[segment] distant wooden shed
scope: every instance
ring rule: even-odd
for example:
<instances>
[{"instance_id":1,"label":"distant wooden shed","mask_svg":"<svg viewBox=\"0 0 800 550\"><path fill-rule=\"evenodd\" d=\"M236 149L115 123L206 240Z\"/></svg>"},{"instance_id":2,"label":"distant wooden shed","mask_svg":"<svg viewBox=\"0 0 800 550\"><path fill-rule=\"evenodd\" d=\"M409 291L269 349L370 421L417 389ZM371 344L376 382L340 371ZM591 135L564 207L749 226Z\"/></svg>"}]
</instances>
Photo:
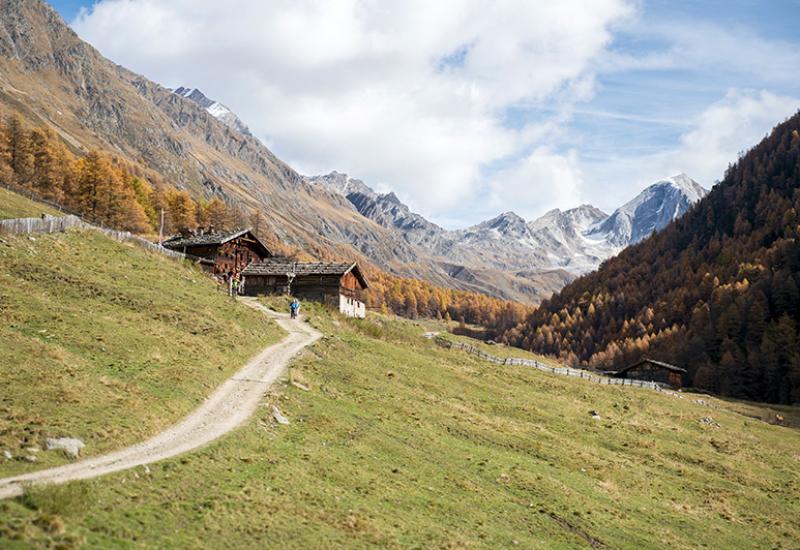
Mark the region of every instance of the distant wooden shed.
<instances>
[{"instance_id":1,"label":"distant wooden shed","mask_svg":"<svg viewBox=\"0 0 800 550\"><path fill-rule=\"evenodd\" d=\"M266 259L273 256L271 252L253 233L250 228L236 231L200 233L192 235L173 237L163 242L164 247L206 260L202 265L215 274L224 274L228 275L241 272L248 264Z\"/></svg>"},{"instance_id":2,"label":"distant wooden shed","mask_svg":"<svg viewBox=\"0 0 800 550\"><path fill-rule=\"evenodd\" d=\"M683 384L684 375L687 373L686 369L667 363L646 358L643 359L634 364L613 373L613 377L650 381L655 382L669 386L674 389L680 389Z\"/></svg>"},{"instance_id":3,"label":"distant wooden shed","mask_svg":"<svg viewBox=\"0 0 800 550\"><path fill-rule=\"evenodd\" d=\"M369 286L357 263L323 263L293 262L283 258L273 258L250 264L242 273L244 280L243 294L247 295L290 294L300 299L321 302L336 308L347 316L364 318L366 311L363 293Z\"/></svg>"}]
</instances>

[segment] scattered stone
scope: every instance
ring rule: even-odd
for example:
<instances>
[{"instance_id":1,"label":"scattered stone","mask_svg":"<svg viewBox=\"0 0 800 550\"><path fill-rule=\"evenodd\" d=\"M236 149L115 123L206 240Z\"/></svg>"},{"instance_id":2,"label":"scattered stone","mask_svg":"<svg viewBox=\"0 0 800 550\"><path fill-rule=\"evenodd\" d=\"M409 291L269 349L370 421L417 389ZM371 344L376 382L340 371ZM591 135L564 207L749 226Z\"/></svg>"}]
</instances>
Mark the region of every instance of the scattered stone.
<instances>
[{"instance_id":1,"label":"scattered stone","mask_svg":"<svg viewBox=\"0 0 800 550\"><path fill-rule=\"evenodd\" d=\"M28 461L26 462L34 463L38 461L38 457L34 455L27 455L23 457L23 460Z\"/></svg>"},{"instance_id":2,"label":"scattered stone","mask_svg":"<svg viewBox=\"0 0 800 550\"><path fill-rule=\"evenodd\" d=\"M597 411L593 410L589 411L589 413L592 418L596 420L600 420L601 418L601 417Z\"/></svg>"},{"instance_id":3,"label":"scattered stone","mask_svg":"<svg viewBox=\"0 0 800 550\"><path fill-rule=\"evenodd\" d=\"M3 453L4 458L8 460L9 460L13 459L13 456L11 452L7 450L4 450Z\"/></svg>"},{"instance_id":4,"label":"scattered stone","mask_svg":"<svg viewBox=\"0 0 800 550\"><path fill-rule=\"evenodd\" d=\"M149 465L144 465L143 468L145 475L150 475L151 471L148 466Z\"/></svg>"},{"instance_id":5,"label":"scattered stone","mask_svg":"<svg viewBox=\"0 0 800 550\"><path fill-rule=\"evenodd\" d=\"M289 425L289 420L281 413L277 407L273 405L272 409L273 417L278 424L285 425Z\"/></svg>"},{"instance_id":6,"label":"scattered stone","mask_svg":"<svg viewBox=\"0 0 800 550\"><path fill-rule=\"evenodd\" d=\"M292 381L291 384L295 387L304 391L310 391L309 387L297 381Z\"/></svg>"},{"instance_id":7,"label":"scattered stone","mask_svg":"<svg viewBox=\"0 0 800 550\"><path fill-rule=\"evenodd\" d=\"M24 450L30 453L34 453L33 454L40 452L40 448L37 446L32 446L30 447L26 447Z\"/></svg>"},{"instance_id":8,"label":"scattered stone","mask_svg":"<svg viewBox=\"0 0 800 550\"><path fill-rule=\"evenodd\" d=\"M692 401L694 402L693 403L701 405L707 405L707 403L702 399L696 399Z\"/></svg>"},{"instance_id":9,"label":"scattered stone","mask_svg":"<svg viewBox=\"0 0 800 550\"><path fill-rule=\"evenodd\" d=\"M47 450L60 450L72 458L78 458L81 451L85 446L84 442L76 438L65 437L61 438L46 438L46 446Z\"/></svg>"},{"instance_id":10,"label":"scattered stone","mask_svg":"<svg viewBox=\"0 0 800 550\"><path fill-rule=\"evenodd\" d=\"M715 421L710 417L703 417L698 421L702 424L711 426L719 428L720 424Z\"/></svg>"},{"instance_id":11,"label":"scattered stone","mask_svg":"<svg viewBox=\"0 0 800 550\"><path fill-rule=\"evenodd\" d=\"M393 378L395 375L396 374L392 371L387 371L387 374L386 374L388 378Z\"/></svg>"},{"instance_id":12,"label":"scattered stone","mask_svg":"<svg viewBox=\"0 0 800 550\"><path fill-rule=\"evenodd\" d=\"M423 337L427 339L432 339L436 337L439 333L440 332L427 332L423 334Z\"/></svg>"}]
</instances>

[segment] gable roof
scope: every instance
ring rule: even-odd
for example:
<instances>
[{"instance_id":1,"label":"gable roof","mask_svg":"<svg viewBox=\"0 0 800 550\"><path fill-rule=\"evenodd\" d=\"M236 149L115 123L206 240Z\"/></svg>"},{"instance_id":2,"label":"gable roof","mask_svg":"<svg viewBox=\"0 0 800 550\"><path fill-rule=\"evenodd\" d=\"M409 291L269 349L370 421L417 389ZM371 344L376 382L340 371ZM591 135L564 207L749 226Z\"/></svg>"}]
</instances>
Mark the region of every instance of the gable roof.
<instances>
[{"instance_id":1,"label":"gable roof","mask_svg":"<svg viewBox=\"0 0 800 550\"><path fill-rule=\"evenodd\" d=\"M163 243L163 247L175 250L189 249L194 247L220 245L224 244L236 238L247 235L251 238L266 256L272 255L270 251L252 232L252 228L245 228L247 229L217 233L219 232L194 235L186 237L176 236L166 240Z\"/></svg>"},{"instance_id":2,"label":"gable roof","mask_svg":"<svg viewBox=\"0 0 800 550\"><path fill-rule=\"evenodd\" d=\"M635 363L616 372L617 375L628 371L645 363L650 363L658 366L670 371L680 373L686 373L687 370L668 363L650 359L648 358L644 358L639 361Z\"/></svg>"},{"instance_id":3,"label":"gable roof","mask_svg":"<svg viewBox=\"0 0 800 550\"><path fill-rule=\"evenodd\" d=\"M343 276L350 272L358 279L364 289L368 288L368 283L358 266L357 262L348 263L298 262L292 262L284 258L273 258L249 264L241 273L245 276L285 276L293 272L296 276L328 275Z\"/></svg>"}]
</instances>

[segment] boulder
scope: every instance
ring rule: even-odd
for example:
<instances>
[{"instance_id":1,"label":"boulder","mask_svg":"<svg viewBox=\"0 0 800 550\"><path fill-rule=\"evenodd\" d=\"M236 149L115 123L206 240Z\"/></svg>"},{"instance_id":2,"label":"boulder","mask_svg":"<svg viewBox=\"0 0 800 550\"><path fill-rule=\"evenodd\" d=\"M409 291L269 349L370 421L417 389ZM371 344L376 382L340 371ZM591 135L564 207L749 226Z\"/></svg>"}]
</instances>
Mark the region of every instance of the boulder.
<instances>
[{"instance_id":1,"label":"boulder","mask_svg":"<svg viewBox=\"0 0 800 550\"><path fill-rule=\"evenodd\" d=\"M273 417L278 424L285 425L289 425L289 420L281 413L277 407L272 406Z\"/></svg>"},{"instance_id":2,"label":"boulder","mask_svg":"<svg viewBox=\"0 0 800 550\"><path fill-rule=\"evenodd\" d=\"M79 456L82 449L86 446L80 439L67 437L60 438L47 438L45 442L47 450L60 450L72 458L76 458Z\"/></svg>"}]
</instances>

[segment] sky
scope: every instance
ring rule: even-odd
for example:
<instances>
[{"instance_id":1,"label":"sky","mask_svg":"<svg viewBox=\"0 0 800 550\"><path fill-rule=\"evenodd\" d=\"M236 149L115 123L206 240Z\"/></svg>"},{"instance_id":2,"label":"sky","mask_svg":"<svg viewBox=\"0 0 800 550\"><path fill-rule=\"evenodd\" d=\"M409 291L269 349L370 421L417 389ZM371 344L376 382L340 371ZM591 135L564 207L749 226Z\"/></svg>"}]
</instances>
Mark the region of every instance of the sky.
<instances>
[{"instance_id":1,"label":"sky","mask_svg":"<svg viewBox=\"0 0 800 550\"><path fill-rule=\"evenodd\" d=\"M381 0L55 0L51 2L77 33L108 58L163 85L195 87L231 108L272 151L304 175L342 171L382 192L393 191L414 210L448 228L465 227L509 210L531 220L554 208L565 209L588 203L610 212L658 179L683 172L708 188L722 178L726 167L800 106L800 0L562 0L558 2L538 0L406 0L400 3Z\"/></svg>"}]
</instances>

